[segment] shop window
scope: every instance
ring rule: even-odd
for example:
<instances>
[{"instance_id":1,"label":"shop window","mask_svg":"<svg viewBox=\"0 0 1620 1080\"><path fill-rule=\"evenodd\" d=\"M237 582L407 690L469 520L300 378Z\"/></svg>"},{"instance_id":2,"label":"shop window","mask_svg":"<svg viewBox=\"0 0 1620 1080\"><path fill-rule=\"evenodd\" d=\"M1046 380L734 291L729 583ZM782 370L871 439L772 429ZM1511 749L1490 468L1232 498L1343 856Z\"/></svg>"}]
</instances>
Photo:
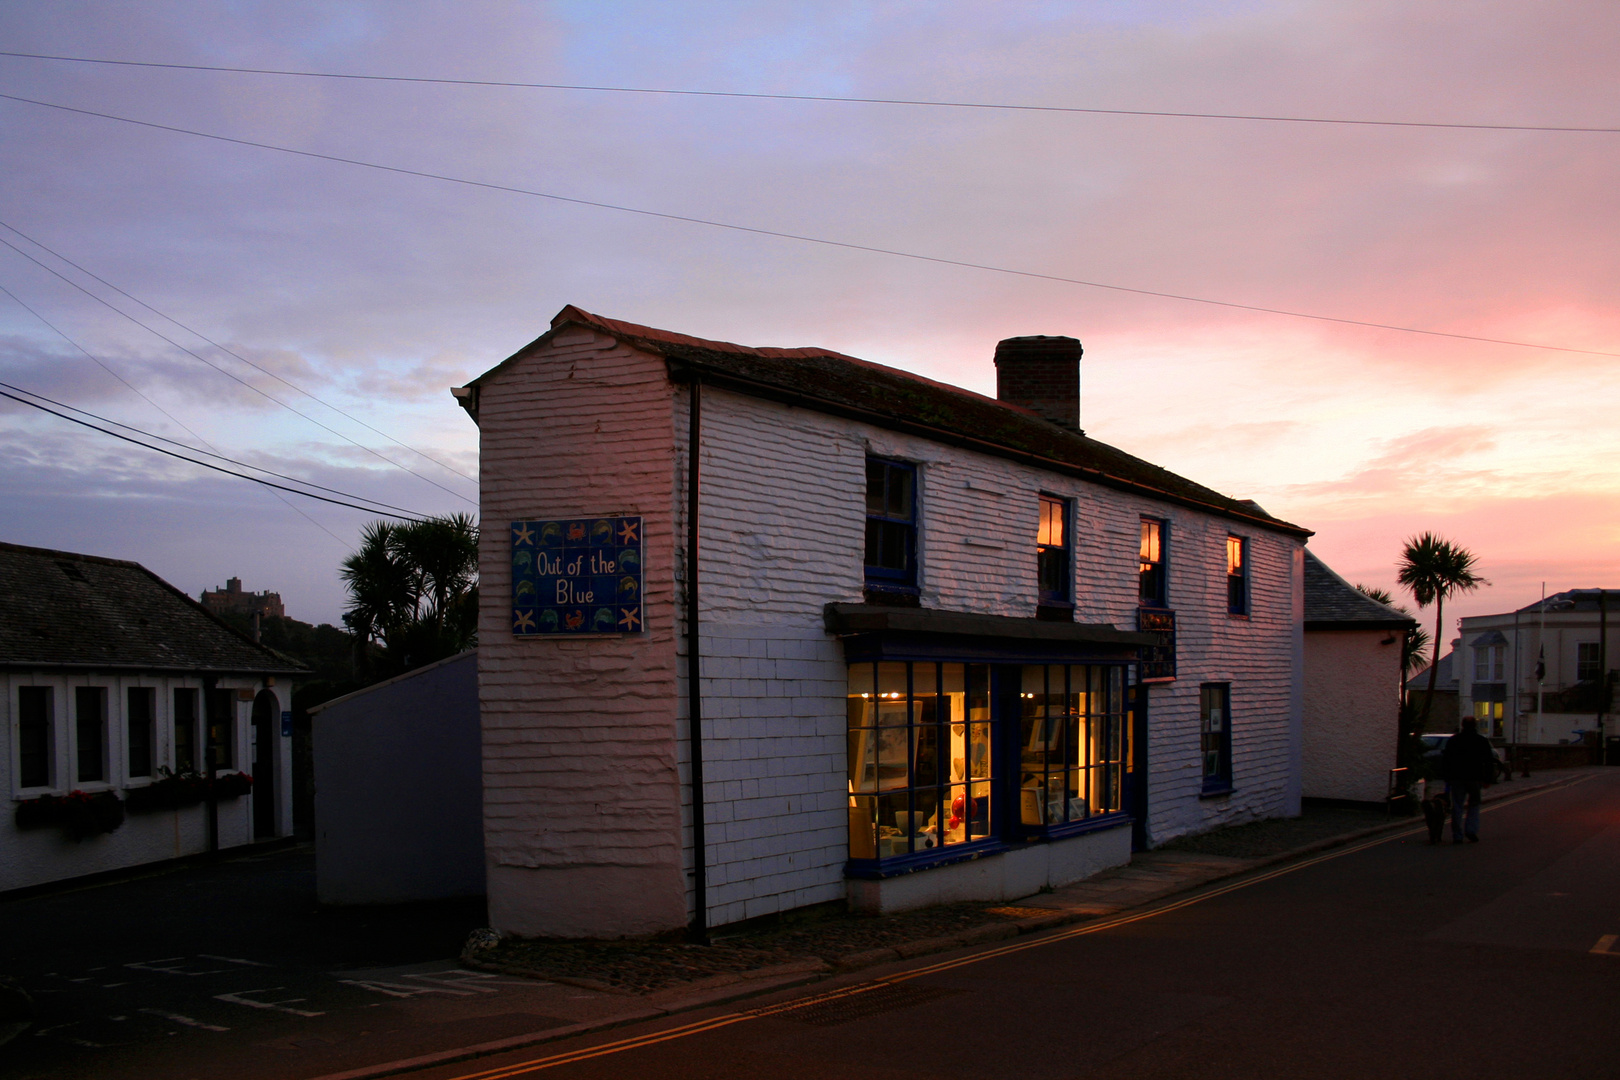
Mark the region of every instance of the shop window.
<instances>
[{"instance_id":1,"label":"shop window","mask_svg":"<svg viewBox=\"0 0 1620 1080\"><path fill-rule=\"evenodd\" d=\"M55 735L53 691L51 687L23 686L18 689L19 788L47 788L53 786Z\"/></svg>"},{"instance_id":2,"label":"shop window","mask_svg":"<svg viewBox=\"0 0 1620 1080\"><path fill-rule=\"evenodd\" d=\"M1226 543L1227 565L1227 593L1228 613L1232 615L1249 615L1249 602L1246 541L1242 538L1228 535Z\"/></svg>"},{"instance_id":3,"label":"shop window","mask_svg":"<svg viewBox=\"0 0 1620 1080\"><path fill-rule=\"evenodd\" d=\"M1592 642L1577 644L1577 658L1576 675L1577 681L1585 682L1598 680L1601 676L1601 670L1600 643Z\"/></svg>"},{"instance_id":4,"label":"shop window","mask_svg":"<svg viewBox=\"0 0 1620 1080\"><path fill-rule=\"evenodd\" d=\"M1232 787L1230 685L1226 683L1205 683L1200 688L1200 725L1203 789L1204 793L1217 793L1230 791Z\"/></svg>"},{"instance_id":5,"label":"shop window","mask_svg":"<svg viewBox=\"0 0 1620 1080\"><path fill-rule=\"evenodd\" d=\"M176 773L200 771L200 759L197 751L199 743L199 690L192 688L176 688L174 692L173 725L173 768Z\"/></svg>"},{"instance_id":6,"label":"shop window","mask_svg":"<svg viewBox=\"0 0 1620 1080\"><path fill-rule=\"evenodd\" d=\"M1070 612L1074 606L1071 595L1072 555L1069 522L1071 506L1068 500L1041 494L1037 546L1038 602L1040 607Z\"/></svg>"},{"instance_id":7,"label":"shop window","mask_svg":"<svg viewBox=\"0 0 1620 1080\"><path fill-rule=\"evenodd\" d=\"M1020 760L1019 801L1020 824L1027 828L1044 829L1121 811L1126 737L1122 667L1113 666L1029 665L1023 668L1020 686Z\"/></svg>"},{"instance_id":8,"label":"shop window","mask_svg":"<svg viewBox=\"0 0 1620 1080\"><path fill-rule=\"evenodd\" d=\"M851 664L849 671L848 708L849 825L850 858L864 860L947 853L949 849L992 838L996 826L992 805L993 733L988 666L975 664L881 662Z\"/></svg>"},{"instance_id":9,"label":"shop window","mask_svg":"<svg viewBox=\"0 0 1620 1080\"><path fill-rule=\"evenodd\" d=\"M127 690L126 739L127 774L130 777L150 777L153 772L153 751L155 732L155 690L151 688L132 687Z\"/></svg>"},{"instance_id":10,"label":"shop window","mask_svg":"<svg viewBox=\"0 0 1620 1080\"><path fill-rule=\"evenodd\" d=\"M1139 598L1142 605L1153 607L1167 607L1167 524L1159 519L1142 518L1140 524L1139 561Z\"/></svg>"},{"instance_id":11,"label":"shop window","mask_svg":"<svg viewBox=\"0 0 1620 1080\"><path fill-rule=\"evenodd\" d=\"M866 469L867 485L865 551L866 587L871 590L915 593L917 586L916 545L916 470L911 464L868 457Z\"/></svg>"},{"instance_id":12,"label":"shop window","mask_svg":"<svg viewBox=\"0 0 1620 1080\"><path fill-rule=\"evenodd\" d=\"M107 778L107 695L105 687L93 686L75 687L76 778L78 782L105 782Z\"/></svg>"}]
</instances>

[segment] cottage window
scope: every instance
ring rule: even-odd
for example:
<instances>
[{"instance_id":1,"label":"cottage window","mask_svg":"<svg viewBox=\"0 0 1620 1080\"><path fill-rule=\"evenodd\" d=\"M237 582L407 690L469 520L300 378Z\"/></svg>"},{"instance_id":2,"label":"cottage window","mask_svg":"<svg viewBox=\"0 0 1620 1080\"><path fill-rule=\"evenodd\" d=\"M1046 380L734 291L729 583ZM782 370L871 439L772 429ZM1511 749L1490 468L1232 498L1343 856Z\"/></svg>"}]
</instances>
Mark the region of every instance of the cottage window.
<instances>
[{"instance_id":1,"label":"cottage window","mask_svg":"<svg viewBox=\"0 0 1620 1080\"><path fill-rule=\"evenodd\" d=\"M1200 722L1203 792L1207 794L1229 792L1232 788L1230 683L1205 683L1200 686Z\"/></svg>"},{"instance_id":2,"label":"cottage window","mask_svg":"<svg viewBox=\"0 0 1620 1080\"><path fill-rule=\"evenodd\" d=\"M1227 597L1228 613L1232 615L1249 615L1249 604L1246 539L1228 535L1226 543L1227 567Z\"/></svg>"},{"instance_id":3,"label":"cottage window","mask_svg":"<svg viewBox=\"0 0 1620 1080\"><path fill-rule=\"evenodd\" d=\"M75 724L77 769L76 776L78 782L104 782L107 778L107 695L105 686L81 686L75 688Z\"/></svg>"},{"instance_id":4,"label":"cottage window","mask_svg":"<svg viewBox=\"0 0 1620 1080\"><path fill-rule=\"evenodd\" d=\"M1117 666L1030 665L1023 667L1020 688L1020 821L1024 827L1046 828L1121 811L1126 741L1122 668Z\"/></svg>"},{"instance_id":5,"label":"cottage window","mask_svg":"<svg viewBox=\"0 0 1620 1080\"><path fill-rule=\"evenodd\" d=\"M197 753L199 721L199 690L192 688L176 688L174 692L173 725L173 768L175 772L200 772L200 761Z\"/></svg>"},{"instance_id":6,"label":"cottage window","mask_svg":"<svg viewBox=\"0 0 1620 1080\"><path fill-rule=\"evenodd\" d=\"M207 703L207 746L211 748L212 756L210 764L213 769L234 769L236 757L235 736L235 692L228 689L215 689L209 691Z\"/></svg>"},{"instance_id":7,"label":"cottage window","mask_svg":"<svg viewBox=\"0 0 1620 1080\"><path fill-rule=\"evenodd\" d=\"M877 458L868 458L866 468L867 488L866 505L865 572L867 588L879 591L915 593L917 584L916 549L916 470L911 464Z\"/></svg>"},{"instance_id":8,"label":"cottage window","mask_svg":"<svg viewBox=\"0 0 1620 1080\"><path fill-rule=\"evenodd\" d=\"M1600 643L1590 642L1577 644L1577 656L1576 675L1577 681L1595 681L1601 678L1602 661L1600 655Z\"/></svg>"},{"instance_id":9,"label":"cottage window","mask_svg":"<svg viewBox=\"0 0 1620 1080\"><path fill-rule=\"evenodd\" d=\"M1155 607L1167 607L1167 576L1166 523L1158 519L1142 518L1140 524L1139 563L1139 596L1141 605Z\"/></svg>"},{"instance_id":10,"label":"cottage window","mask_svg":"<svg viewBox=\"0 0 1620 1080\"><path fill-rule=\"evenodd\" d=\"M24 686L18 688L18 705L19 787L24 788L46 788L52 786L55 741L54 737L53 692L51 687L37 686Z\"/></svg>"},{"instance_id":11,"label":"cottage window","mask_svg":"<svg viewBox=\"0 0 1620 1080\"><path fill-rule=\"evenodd\" d=\"M850 855L852 859L880 859L926 853L990 839L994 822L992 807L993 729L991 719L989 673L987 665L881 662L852 664L849 669L848 728Z\"/></svg>"},{"instance_id":12,"label":"cottage window","mask_svg":"<svg viewBox=\"0 0 1620 1080\"><path fill-rule=\"evenodd\" d=\"M155 738L155 704L156 692L153 688L130 687L127 692L126 739L127 775L131 777L150 777L153 772L153 749Z\"/></svg>"},{"instance_id":13,"label":"cottage window","mask_svg":"<svg viewBox=\"0 0 1620 1080\"><path fill-rule=\"evenodd\" d=\"M1069 522L1071 504L1066 500L1052 496L1040 495L1040 517L1037 540L1038 603L1040 607L1072 612L1073 604L1070 589L1072 562Z\"/></svg>"}]
</instances>

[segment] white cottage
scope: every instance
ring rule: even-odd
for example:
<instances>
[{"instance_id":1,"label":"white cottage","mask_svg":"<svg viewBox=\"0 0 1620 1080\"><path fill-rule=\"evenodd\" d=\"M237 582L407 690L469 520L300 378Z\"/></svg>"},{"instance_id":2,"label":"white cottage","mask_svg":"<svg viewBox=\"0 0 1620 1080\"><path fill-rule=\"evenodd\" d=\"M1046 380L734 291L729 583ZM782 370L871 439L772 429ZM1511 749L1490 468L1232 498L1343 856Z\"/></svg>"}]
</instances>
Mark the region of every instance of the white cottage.
<instances>
[{"instance_id":1,"label":"white cottage","mask_svg":"<svg viewBox=\"0 0 1620 1080\"><path fill-rule=\"evenodd\" d=\"M1309 532L1089 438L1079 429L1079 341L1058 337L1009 338L997 347L998 400L825 350L752 348L618 322L566 307L543 336L454 394L480 425L483 530L479 666L490 918L497 929L521 935L616 936L720 925L834 900L882 911L962 898L1014 898L1125 863L1136 848L1225 824L1299 813L1301 770L1303 543Z\"/></svg>"},{"instance_id":2,"label":"white cottage","mask_svg":"<svg viewBox=\"0 0 1620 1080\"><path fill-rule=\"evenodd\" d=\"M0 687L4 688L4 723L0 725L0 784L10 797L11 815L0 824L0 892L246 844L291 834L291 678L305 669L238 633L138 563L0 543Z\"/></svg>"}]
</instances>

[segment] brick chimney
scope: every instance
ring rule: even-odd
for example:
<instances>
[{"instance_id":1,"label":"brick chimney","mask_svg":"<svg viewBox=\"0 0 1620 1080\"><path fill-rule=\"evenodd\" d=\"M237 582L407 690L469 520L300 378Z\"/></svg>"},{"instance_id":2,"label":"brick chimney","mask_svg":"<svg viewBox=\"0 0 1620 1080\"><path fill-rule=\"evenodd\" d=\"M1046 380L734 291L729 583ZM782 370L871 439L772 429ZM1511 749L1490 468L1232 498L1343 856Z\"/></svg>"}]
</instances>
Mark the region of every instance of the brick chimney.
<instances>
[{"instance_id":1,"label":"brick chimney","mask_svg":"<svg viewBox=\"0 0 1620 1080\"><path fill-rule=\"evenodd\" d=\"M995 354L998 400L1030 409L1042 417L1068 430L1080 432L1080 363L1083 352L1081 343L1072 337L1039 335L1005 339L999 342Z\"/></svg>"}]
</instances>

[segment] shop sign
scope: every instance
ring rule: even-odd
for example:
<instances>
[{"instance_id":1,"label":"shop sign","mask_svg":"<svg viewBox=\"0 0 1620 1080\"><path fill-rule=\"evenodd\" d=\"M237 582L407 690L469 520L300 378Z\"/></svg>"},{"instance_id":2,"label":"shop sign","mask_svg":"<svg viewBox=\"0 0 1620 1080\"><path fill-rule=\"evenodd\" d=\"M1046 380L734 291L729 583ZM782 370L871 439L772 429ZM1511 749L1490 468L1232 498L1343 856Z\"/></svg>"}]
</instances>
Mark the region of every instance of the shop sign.
<instances>
[{"instance_id":1,"label":"shop sign","mask_svg":"<svg viewBox=\"0 0 1620 1080\"><path fill-rule=\"evenodd\" d=\"M511 523L512 593L512 631L515 636L640 633L643 629L643 522L641 516L610 516L569 519L516 521Z\"/></svg>"}]
</instances>

